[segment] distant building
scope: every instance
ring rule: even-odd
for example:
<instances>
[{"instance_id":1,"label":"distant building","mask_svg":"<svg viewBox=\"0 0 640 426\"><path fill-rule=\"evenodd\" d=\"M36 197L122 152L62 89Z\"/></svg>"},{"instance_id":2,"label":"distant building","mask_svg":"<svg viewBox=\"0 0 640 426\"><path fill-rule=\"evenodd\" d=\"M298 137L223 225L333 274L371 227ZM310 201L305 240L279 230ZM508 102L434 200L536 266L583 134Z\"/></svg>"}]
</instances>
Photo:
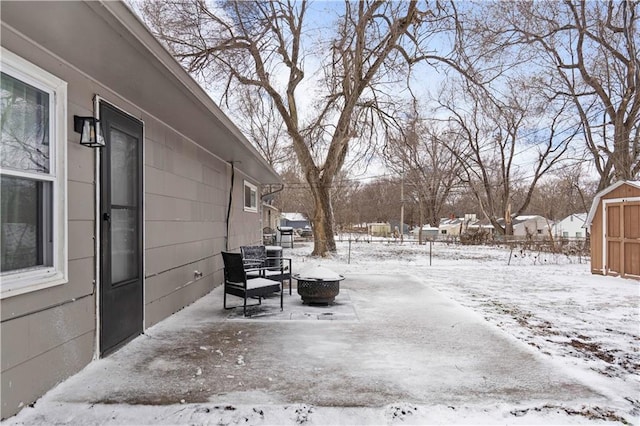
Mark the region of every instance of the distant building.
<instances>
[{"instance_id":1,"label":"distant building","mask_svg":"<svg viewBox=\"0 0 640 426\"><path fill-rule=\"evenodd\" d=\"M391 235L391 225L388 223L367 223L367 231L368 235L382 237L387 237Z\"/></svg>"},{"instance_id":2,"label":"distant building","mask_svg":"<svg viewBox=\"0 0 640 426\"><path fill-rule=\"evenodd\" d=\"M494 235L495 231L494 227L490 220L485 218L486 219L474 220L469 222L466 226L465 231L478 232L483 231L490 235Z\"/></svg>"},{"instance_id":3,"label":"distant building","mask_svg":"<svg viewBox=\"0 0 640 426\"><path fill-rule=\"evenodd\" d=\"M463 218L448 218L446 219L441 219L439 227L438 226L440 236L445 237L454 236L458 236L464 231L465 221Z\"/></svg>"},{"instance_id":4,"label":"distant building","mask_svg":"<svg viewBox=\"0 0 640 426\"><path fill-rule=\"evenodd\" d=\"M549 220L539 215L520 215L522 216L517 216L512 219L513 229L513 237L519 237L543 238L548 237L548 235L550 224ZM506 225L503 217L496 221L502 226Z\"/></svg>"},{"instance_id":5,"label":"distant building","mask_svg":"<svg viewBox=\"0 0 640 426\"><path fill-rule=\"evenodd\" d=\"M421 241L438 239L440 231L438 227L433 227L428 224L421 227L416 227L411 230L411 235L415 238L420 238L420 230L422 230Z\"/></svg>"},{"instance_id":6,"label":"distant building","mask_svg":"<svg viewBox=\"0 0 640 426\"><path fill-rule=\"evenodd\" d=\"M552 227L552 235L556 238L563 238L586 239L586 234L584 226L587 217L587 213L581 213L577 214L572 214L557 222Z\"/></svg>"},{"instance_id":7,"label":"distant building","mask_svg":"<svg viewBox=\"0 0 640 426\"><path fill-rule=\"evenodd\" d=\"M280 227L290 227L296 229L310 228L310 222L302 213L292 212L285 212L281 213L280 220Z\"/></svg>"}]
</instances>

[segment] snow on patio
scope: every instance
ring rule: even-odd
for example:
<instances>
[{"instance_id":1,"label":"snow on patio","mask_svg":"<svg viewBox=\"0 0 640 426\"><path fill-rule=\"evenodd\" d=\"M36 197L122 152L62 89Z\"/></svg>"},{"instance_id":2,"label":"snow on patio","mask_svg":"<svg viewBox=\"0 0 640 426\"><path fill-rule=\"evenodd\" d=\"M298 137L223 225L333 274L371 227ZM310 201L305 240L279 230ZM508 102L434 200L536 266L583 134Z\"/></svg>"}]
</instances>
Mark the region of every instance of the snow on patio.
<instances>
[{"instance_id":1,"label":"snow on patio","mask_svg":"<svg viewBox=\"0 0 640 426\"><path fill-rule=\"evenodd\" d=\"M364 270L386 274L409 273L421 279L424 283L484 316L486 320L535 348L565 369L587 380L589 384L626 407L621 416L635 418L634 423L640 425L640 281L590 274L589 259L556 254L488 246L465 246L440 242L422 245L409 242L399 243L390 239L368 242L337 241L338 254L326 259L309 258L305 256L311 248L299 247L285 254L293 257L295 262L312 262L335 269L345 275Z\"/></svg>"},{"instance_id":2,"label":"snow on patio","mask_svg":"<svg viewBox=\"0 0 640 426\"><path fill-rule=\"evenodd\" d=\"M585 401L582 406L568 406L563 403L524 401L520 404L498 400L452 406L429 406L393 401L382 407L358 407L314 406L310 404L248 404L245 399L222 404L174 404L154 406L147 405L62 403L55 389L36 403L35 408L26 408L6 424L46 425L51 423L114 424L308 424L313 425L358 424L599 424L640 423L640 285L638 281L591 275L586 260L555 255L519 252L509 260L510 252L501 248L461 246L438 243L423 245L379 242L350 244L338 241L338 254L322 259L309 257L312 245L296 243L295 249L284 249L284 256L293 258L294 273L308 267L323 266L345 276L344 287L348 287L349 275L366 274L384 276L408 275L467 309L475 311L511 338L524 342L539 356L555 366L555 370L576 378L603 396L602 402ZM150 329L150 336L159 335L163 329L179 326L169 320ZM114 361L111 357L92 364L87 369L98 369ZM228 318L237 326L252 320ZM175 315L190 318L190 307ZM332 326L339 327L340 322L331 321ZM266 318L255 318L260 324Z\"/></svg>"}]
</instances>

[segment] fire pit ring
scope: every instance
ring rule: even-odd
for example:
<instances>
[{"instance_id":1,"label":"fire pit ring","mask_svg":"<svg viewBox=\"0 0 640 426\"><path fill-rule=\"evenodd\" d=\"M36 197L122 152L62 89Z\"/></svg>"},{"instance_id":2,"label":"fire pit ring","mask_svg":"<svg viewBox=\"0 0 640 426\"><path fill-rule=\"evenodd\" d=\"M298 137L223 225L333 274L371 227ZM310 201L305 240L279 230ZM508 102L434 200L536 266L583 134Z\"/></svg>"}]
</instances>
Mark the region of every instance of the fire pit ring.
<instances>
[{"instance_id":1,"label":"fire pit ring","mask_svg":"<svg viewBox=\"0 0 640 426\"><path fill-rule=\"evenodd\" d=\"M297 280L297 293L301 296L303 304L318 304L327 305L333 303L336 297L339 293L339 283L345 277L326 268L320 267L315 267L294 275L293 278Z\"/></svg>"}]
</instances>

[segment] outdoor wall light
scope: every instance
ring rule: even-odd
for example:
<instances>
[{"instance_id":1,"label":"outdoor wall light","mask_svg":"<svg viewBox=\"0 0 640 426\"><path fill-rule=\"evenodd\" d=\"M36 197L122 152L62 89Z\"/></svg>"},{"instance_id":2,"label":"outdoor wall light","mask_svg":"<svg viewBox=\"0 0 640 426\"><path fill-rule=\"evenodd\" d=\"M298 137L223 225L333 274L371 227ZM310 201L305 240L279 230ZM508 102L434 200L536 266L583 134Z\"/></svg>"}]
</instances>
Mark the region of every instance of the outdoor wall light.
<instances>
[{"instance_id":1,"label":"outdoor wall light","mask_svg":"<svg viewBox=\"0 0 640 426\"><path fill-rule=\"evenodd\" d=\"M97 148L104 147L105 144L100 127L99 120L93 117L82 117L74 115L74 131L81 134L80 144L88 147Z\"/></svg>"}]
</instances>

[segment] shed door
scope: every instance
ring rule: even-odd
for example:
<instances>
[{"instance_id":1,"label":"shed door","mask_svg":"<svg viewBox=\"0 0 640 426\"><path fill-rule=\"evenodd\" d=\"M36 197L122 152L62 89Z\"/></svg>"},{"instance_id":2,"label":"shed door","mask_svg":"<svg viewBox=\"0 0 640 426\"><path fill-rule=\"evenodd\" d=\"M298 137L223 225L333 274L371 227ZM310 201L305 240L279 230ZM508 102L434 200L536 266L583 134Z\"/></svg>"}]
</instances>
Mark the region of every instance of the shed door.
<instances>
[{"instance_id":1,"label":"shed door","mask_svg":"<svg viewBox=\"0 0 640 426\"><path fill-rule=\"evenodd\" d=\"M640 277L640 203L636 202L623 202L619 203L612 203L607 205L606 216L607 227L606 232L606 262L607 274L610 271L625 276L631 276Z\"/></svg>"},{"instance_id":2,"label":"shed door","mask_svg":"<svg viewBox=\"0 0 640 426\"><path fill-rule=\"evenodd\" d=\"M141 122L117 110L105 103L100 103L100 116L106 144L101 155L101 213L102 217L101 238L100 335L100 354L104 355L114 350L143 331L142 207L142 152L143 126Z\"/></svg>"},{"instance_id":3,"label":"shed door","mask_svg":"<svg viewBox=\"0 0 640 426\"><path fill-rule=\"evenodd\" d=\"M640 277L640 202L628 203L622 203L623 214L623 224L624 228L623 237L623 249L625 254L623 263L624 269L623 274Z\"/></svg>"}]
</instances>

